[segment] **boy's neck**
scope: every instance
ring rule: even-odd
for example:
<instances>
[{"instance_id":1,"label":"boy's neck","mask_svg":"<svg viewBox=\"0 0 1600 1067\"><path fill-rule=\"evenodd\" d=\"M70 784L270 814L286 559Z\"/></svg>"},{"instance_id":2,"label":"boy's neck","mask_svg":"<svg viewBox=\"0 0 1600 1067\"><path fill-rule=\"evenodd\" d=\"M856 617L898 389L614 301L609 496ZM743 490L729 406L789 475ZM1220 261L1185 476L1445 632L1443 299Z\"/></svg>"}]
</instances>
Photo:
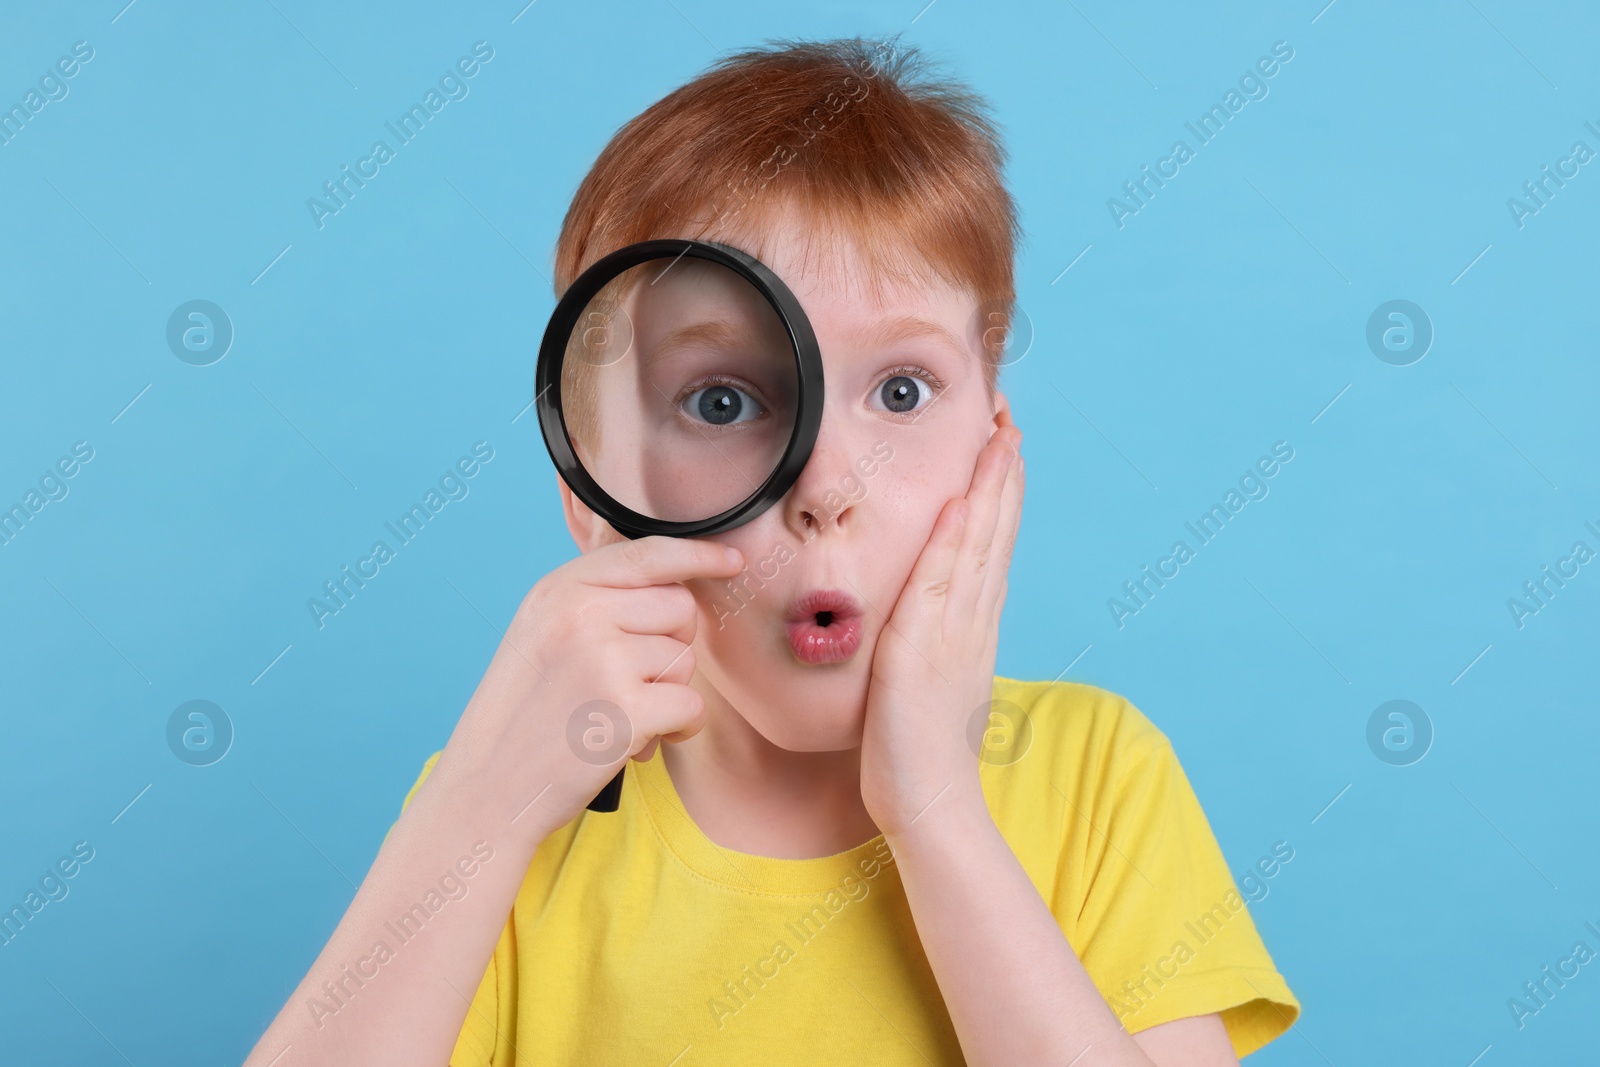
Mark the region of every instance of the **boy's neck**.
<instances>
[{"instance_id":1,"label":"boy's neck","mask_svg":"<svg viewBox=\"0 0 1600 1067\"><path fill-rule=\"evenodd\" d=\"M771 744L710 686L695 685L706 698L707 722L699 734L679 744L661 744L661 758L688 814L712 843L740 852L776 858L807 859L837 854L869 841L880 833L863 806L860 794L860 748L827 752L792 752Z\"/></svg>"}]
</instances>

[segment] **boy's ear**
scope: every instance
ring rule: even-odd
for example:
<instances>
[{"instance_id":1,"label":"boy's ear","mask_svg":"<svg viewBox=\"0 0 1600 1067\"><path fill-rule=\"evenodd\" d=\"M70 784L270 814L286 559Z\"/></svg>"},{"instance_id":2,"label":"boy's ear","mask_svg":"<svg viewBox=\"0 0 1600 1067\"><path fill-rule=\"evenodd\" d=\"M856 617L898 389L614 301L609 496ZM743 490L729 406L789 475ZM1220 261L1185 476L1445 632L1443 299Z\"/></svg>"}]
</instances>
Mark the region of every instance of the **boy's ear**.
<instances>
[{"instance_id":1,"label":"boy's ear","mask_svg":"<svg viewBox=\"0 0 1600 1067\"><path fill-rule=\"evenodd\" d=\"M624 540L623 536L573 494L571 488L557 471L555 475L562 502L564 516L570 533L581 553L587 553L597 548Z\"/></svg>"}]
</instances>

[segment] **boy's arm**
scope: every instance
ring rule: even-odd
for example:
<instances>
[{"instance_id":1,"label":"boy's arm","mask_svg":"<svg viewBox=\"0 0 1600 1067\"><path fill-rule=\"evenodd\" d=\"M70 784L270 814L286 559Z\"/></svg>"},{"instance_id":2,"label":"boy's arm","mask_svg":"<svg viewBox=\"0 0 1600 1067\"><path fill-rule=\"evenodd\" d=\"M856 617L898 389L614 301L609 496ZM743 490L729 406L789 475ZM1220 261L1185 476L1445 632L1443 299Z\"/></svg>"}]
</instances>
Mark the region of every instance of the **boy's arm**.
<instances>
[{"instance_id":1,"label":"boy's arm","mask_svg":"<svg viewBox=\"0 0 1600 1067\"><path fill-rule=\"evenodd\" d=\"M1158 1025L1133 1037L1122 1028L990 815L981 790L968 789L958 796L953 787L906 829L887 835L923 946L968 1063L978 1067L1042 1064L1081 1067L1234 1067L1239 1064L1219 1016L1207 1015Z\"/></svg>"},{"instance_id":2,"label":"boy's arm","mask_svg":"<svg viewBox=\"0 0 1600 1067\"><path fill-rule=\"evenodd\" d=\"M1091 1067L1221 1067L1238 1063L1219 1017L1186 1018L1151 1028L1140 1042L1123 1029L990 815L967 734L972 715L990 713L999 621L1021 510L1024 483L1020 432L1010 418L1009 404L997 393L996 430L977 461L967 498L946 502L875 650L862 747L862 800L893 851L919 936L968 1062L981 1067L1043 1064Z\"/></svg>"},{"instance_id":3,"label":"boy's arm","mask_svg":"<svg viewBox=\"0 0 1600 1067\"><path fill-rule=\"evenodd\" d=\"M449 1061L470 1006L537 846L555 828L540 822L543 810L535 804L512 826L498 816L501 805L476 795L472 781L453 781L450 767L441 762L402 812L336 930L279 1015L256 1045L245 1067L364 1063L440 1065ZM404 922L432 891L438 911Z\"/></svg>"},{"instance_id":4,"label":"boy's arm","mask_svg":"<svg viewBox=\"0 0 1600 1067\"><path fill-rule=\"evenodd\" d=\"M704 723L704 699L688 684L696 663L690 649L697 624L697 603L681 583L692 578L731 577L745 566L738 551L710 542L657 536L597 546L545 575L524 598L437 763L393 827L343 919L289 1002L252 1052L248 1067L362 1063L439 1065L447 1061L537 848L548 835L571 821L615 774L614 764L593 764L570 747L568 726L582 709L608 706L621 717L631 758L663 737L692 736Z\"/></svg>"}]
</instances>

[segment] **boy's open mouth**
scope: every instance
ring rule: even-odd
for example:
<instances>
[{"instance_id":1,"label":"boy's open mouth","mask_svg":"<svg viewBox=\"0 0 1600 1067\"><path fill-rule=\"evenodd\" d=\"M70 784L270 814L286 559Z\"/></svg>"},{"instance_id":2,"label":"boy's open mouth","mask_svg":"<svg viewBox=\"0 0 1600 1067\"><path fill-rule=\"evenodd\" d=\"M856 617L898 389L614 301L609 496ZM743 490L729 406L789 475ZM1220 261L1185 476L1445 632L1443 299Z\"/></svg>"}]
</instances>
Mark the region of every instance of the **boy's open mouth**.
<instances>
[{"instance_id":1,"label":"boy's open mouth","mask_svg":"<svg viewBox=\"0 0 1600 1067\"><path fill-rule=\"evenodd\" d=\"M791 649L798 660L808 666L839 662L849 659L859 647L862 636L863 612L853 597L840 590L824 589L804 593L794 601L786 617L786 631Z\"/></svg>"}]
</instances>

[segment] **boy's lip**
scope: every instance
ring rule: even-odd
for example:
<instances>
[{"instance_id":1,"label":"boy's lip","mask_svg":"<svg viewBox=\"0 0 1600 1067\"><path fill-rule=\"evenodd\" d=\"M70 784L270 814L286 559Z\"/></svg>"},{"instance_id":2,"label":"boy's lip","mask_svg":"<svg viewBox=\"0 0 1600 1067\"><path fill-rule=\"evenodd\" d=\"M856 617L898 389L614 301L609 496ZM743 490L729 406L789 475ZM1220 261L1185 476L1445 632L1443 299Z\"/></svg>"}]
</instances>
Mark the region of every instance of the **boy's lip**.
<instances>
[{"instance_id":1,"label":"boy's lip","mask_svg":"<svg viewBox=\"0 0 1600 1067\"><path fill-rule=\"evenodd\" d=\"M805 593L794 600L785 622L786 637L796 659L808 666L842 662L851 658L860 646L863 635L863 615L855 599L841 590L821 589Z\"/></svg>"},{"instance_id":2,"label":"boy's lip","mask_svg":"<svg viewBox=\"0 0 1600 1067\"><path fill-rule=\"evenodd\" d=\"M815 619L820 612L828 612L836 619L860 618L864 613L855 598L848 593L837 589L818 589L805 592L793 600L785 618L787 622L798 622Z\"/></svg>"}]
</instances>

